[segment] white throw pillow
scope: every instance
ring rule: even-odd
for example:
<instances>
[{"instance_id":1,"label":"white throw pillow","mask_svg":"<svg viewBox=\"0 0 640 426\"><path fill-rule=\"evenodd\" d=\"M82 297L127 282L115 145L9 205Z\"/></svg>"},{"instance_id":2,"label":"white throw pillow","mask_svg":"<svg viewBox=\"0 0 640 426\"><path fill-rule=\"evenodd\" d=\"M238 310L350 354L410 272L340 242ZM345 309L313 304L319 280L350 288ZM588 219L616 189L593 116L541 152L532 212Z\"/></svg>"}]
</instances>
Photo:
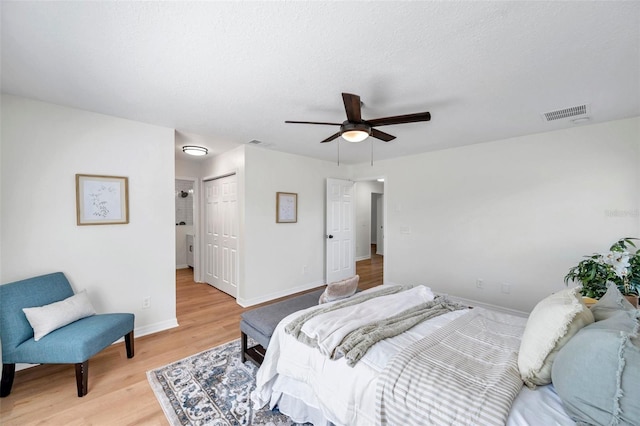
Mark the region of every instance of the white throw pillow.
<instances>
[{"instance_id":1,"label":"white throw pillow","mask_svg":"<svg viewBox=\"0 0 640 426\"><path fill-rule=\"evenodd\" d=\"M34 340L38 341L43 337L53 331L80 319L97 314L89 299L85 290L74 295L61 301L40 307L24 308L22 309L34 331Z\"/></svg>"},{"instance_id":2,"label":"white throw pillow","mask_svg":"<svg viewBox=\"0 0 640 426\"><path fill-rule=\"evenodd\" d=\"M335 301L349 297L356 292L359 281L359 275L355 275L355 276L339 281L328 284L325 290L319 298L319 304Z\"/></svg>"},{"instance_id":3,"label":"white throw pillow","mask_svg":"<svg viewBox=\"0 0 640 426\"><path fill-rule=\"evenodd\" d=\"M529 316L522 339L518 357L518 365L521 376L526 385L534 389L536 385L543 385L551 383L551 368L557 352L583 327L595 321L591 312L583 302L579 292L579 286L552 294L538 303Z\"/></svg>"}]
</instances>

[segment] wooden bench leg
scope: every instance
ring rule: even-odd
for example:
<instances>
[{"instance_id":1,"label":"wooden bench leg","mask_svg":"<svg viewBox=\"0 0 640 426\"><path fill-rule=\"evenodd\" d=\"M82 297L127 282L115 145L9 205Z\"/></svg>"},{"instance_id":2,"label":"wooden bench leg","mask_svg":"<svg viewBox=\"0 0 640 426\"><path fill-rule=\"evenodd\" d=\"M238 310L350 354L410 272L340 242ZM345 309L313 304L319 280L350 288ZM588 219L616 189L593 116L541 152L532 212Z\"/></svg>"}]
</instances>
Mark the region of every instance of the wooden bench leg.
<instances>
[{"instance_id":1,"label":"wooden bench leg","mask_svg":"<svg viewBox=\"0 0 640 426\"><path fill-rule=\"evenodd\" d=\"M257 344L252 347L248 347L248 335L241 330L241 362L244 363L248 360L252 361L259 368L265 358L266 350L261 345Z\"/></svg>"},{"instance_id":2,"label":"wooden bench leg","mask_svg":"<svg viewBox=\"0 0 640 426\"><path fill-rule=\"evenodd\" d=\"M245 363L247 359L246 357L247 345L247 335L243 332L241 330L241 363Z\"/></svg>"},{"instance_id":3,"label":"wooden bench leg","mask_svg":"<svg viewBox=\"0 0 640 426\"><path fill-rule=\"evenodd\" d=\"M5 397L10 394L15 375L15 363L11 364L3 364L1 381L0 388L0 397Z\"/></svg>"},{"instance_id":4,"label":"wooden bench leg","mask_svg":"<svg viewBox=\"0 0 640 426\"><path fill-rule=\"evenodd\" d=\"M125 336L125 344L126 348L127 358L133 358L134 356L134 335L133 330L126 335Z\"/></svg>"},{"instance_id":5,"label":"wooden bench leg","mask_svg":"<svg viewBox=\"0 0 640 426\"><path fill-rule=\"evenodd\" d=\"M88 369L89 361L87 360L83 362L75 364L78 397L82 397L86 395L88 391Z\"/></svg>"}]
</instances>

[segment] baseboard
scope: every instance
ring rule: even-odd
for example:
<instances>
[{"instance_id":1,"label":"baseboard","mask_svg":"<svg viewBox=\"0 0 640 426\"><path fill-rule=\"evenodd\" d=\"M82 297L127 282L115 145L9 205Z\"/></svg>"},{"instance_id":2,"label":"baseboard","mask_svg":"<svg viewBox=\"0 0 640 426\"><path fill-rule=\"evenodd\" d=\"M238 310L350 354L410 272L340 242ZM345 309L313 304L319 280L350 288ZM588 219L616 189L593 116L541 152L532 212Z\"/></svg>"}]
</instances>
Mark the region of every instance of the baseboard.
<instances>
[{"instance_id":1,"label":"baseboard","mask_svg":"<svg viewBox=\"0 0 640 426\"><path fill-rule=\"evenodd\" d=\"M173 328L178 327L177 319L169 320L157 323L134 329L134 337L136 338L155 333ZM33 367L40 364L34 364L16 363L16 371L18 371ZM113 343L114 344L119 343L124 341L124 336Z\"/></svg>"},{"instance_id":2,"label":"baseboard","mask_svg":"<svg viewBox=\"0 0 640 426\"><path fill-rule=\"evenodd\" d=\"M310 290L325 285L324 280L319 280L299 286L276 292L271 293L266 295L254 298L249 299L237 298L236 300L239 305L246 308L252 306L262 303L271 301L279 298L288 296L304 291Z\"/></svg>"},{"instance_id":3,"label":"baseboard","mask_svg":"<svg viewBox=\"0 0 640 426\"><path fill-rule=\"evenodd\" d=\"M371 259L371 255L365 255L367 256L356 257L355 260L356 262L359 261Z\"/></svg>"},{"instance_id":4,"label":"baseboard","mask_svg":"<svg viewBox=\"0 0 640 426\"><path fill-rule=\"evenodd\" d=\"M179 326L176 318L152 324L134 329L134 334L136 338L174 328ZM123 342L123 339L118 340Z\"/></svg>"},{"instance_id":5,"label":"baseboard","mask_svg":"<svg viewBox=\"0 0 640 426\"><path fill-rule=\"evenodd\" d=\"M176 269L185 269L189 268L189 265L187 264L183 264L181 265L176 265Z\"/></svg>"},{"instance_id":6,"label":"baseboard","mask_svg":"<svg viewBox=\"0 0 640 426\"><path fill-rule=\"evenodd\" d=\"M33 367L38 365L40 364L33 364L17 363L16 366L16 371L18 371Z\"/></svg>"}]
</instances>

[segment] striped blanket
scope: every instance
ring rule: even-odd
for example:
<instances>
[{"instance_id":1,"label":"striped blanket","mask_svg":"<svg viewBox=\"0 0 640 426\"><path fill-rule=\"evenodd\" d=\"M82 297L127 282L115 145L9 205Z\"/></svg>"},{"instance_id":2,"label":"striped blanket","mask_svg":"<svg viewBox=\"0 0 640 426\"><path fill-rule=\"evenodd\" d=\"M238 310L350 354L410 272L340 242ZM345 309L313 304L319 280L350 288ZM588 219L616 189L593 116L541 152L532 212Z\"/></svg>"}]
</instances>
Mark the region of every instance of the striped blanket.
<instances>
[{"instance_id":1,"label":"striped blanket","mask_svg":"<svg viewBox=\"0 0 640 426\"><path fill-rule=\"evenodd\" d=\"M348 365L352 367L379 341L396 336L408 330L418 324L443 314L466 308L463 304L451 301L445 296L436 296L433 301L423 303L383 320L375 321L355 329L345 336L343 340L336 346L332 360L345 356Z\"/></svg>"},{"instance_id":2,"label":"striped blanket","mask_svg":"<svg viewBox=\"0 0 640 426\"><path fill-rule=\"evenodd\" d=\"M376 392L377 425L421 425L425 424L444 425L460 424L469 425L505 425L511 404L522 386L517 363L517 354L526 319L517 318L514 324L514 317L483 309L476 308L407 348L391 360L378 381Z\"/></svg>"}]
</instances>

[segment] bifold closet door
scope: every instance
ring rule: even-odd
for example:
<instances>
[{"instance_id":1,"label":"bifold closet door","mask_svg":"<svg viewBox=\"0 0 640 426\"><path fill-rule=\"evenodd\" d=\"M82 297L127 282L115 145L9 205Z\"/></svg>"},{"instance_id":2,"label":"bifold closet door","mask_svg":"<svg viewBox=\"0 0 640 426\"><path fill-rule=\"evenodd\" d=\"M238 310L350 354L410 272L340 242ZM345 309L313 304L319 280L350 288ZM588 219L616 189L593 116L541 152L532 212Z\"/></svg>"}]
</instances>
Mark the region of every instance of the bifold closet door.
<instances>
[{"instance_id":1,"label":"bifold closet door","mask_svg":"<svg viewBox=\"0 0 640 426\"><path fill-rule=\"evenodd\" d=\"M237 179L235 175L225 177L204 182L205 192L205 281L210 284L234 297L237 297L238 263L238 212Z\"/></svg>"}]
</instances>

